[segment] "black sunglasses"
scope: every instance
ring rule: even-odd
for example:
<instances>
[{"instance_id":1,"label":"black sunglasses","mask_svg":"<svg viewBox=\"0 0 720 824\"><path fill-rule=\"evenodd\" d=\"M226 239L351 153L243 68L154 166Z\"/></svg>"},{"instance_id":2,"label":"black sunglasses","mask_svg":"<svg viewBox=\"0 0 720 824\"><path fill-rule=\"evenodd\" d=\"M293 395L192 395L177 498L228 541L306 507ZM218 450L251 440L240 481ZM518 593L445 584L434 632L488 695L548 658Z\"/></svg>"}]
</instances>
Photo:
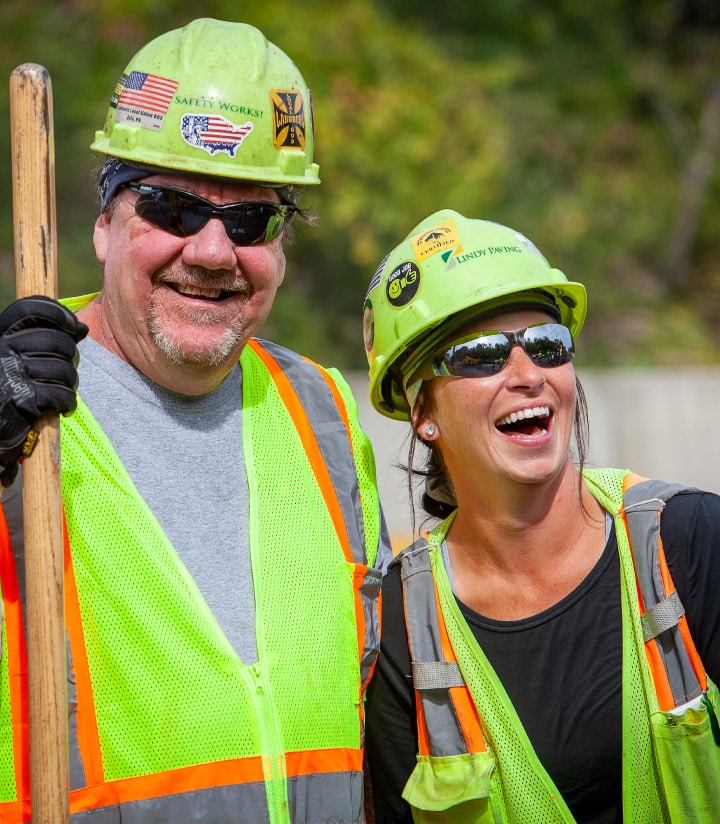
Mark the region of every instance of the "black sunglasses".
<instances>
[{"instance_id":1,"label":"black sunglasses","mask_svg":"<svg viewBox=\"0 0 720 824\"><path fill-rule=\"evenodd\" d=\"M445 351L433 358L431 365L434 376L479 377L491 376L501 371L507 363L513 347L518 344L536 366L549 368L567 364L574 356L574 341L568 328L557 323L544 323L513 331L485 331L472 338L455 342Z\"/></svg>"},{"instance_id":2,"label":"black sunglasses","mask_svg":"<svg viewBox=\"0 0 720 824\"><path fill-rule=\"evenodd\" d=\"M235 245L248 246L271 241L279 235L285 223L298 209L294 205L259 202L240 202L220 206L195 194L174 188L133 182L123 184L127 189L140 194L134 205L137 215L154 225L178 237L184 237L198 233L213 217L221 220L230 239Z\"/></svg>"}]
</instances>

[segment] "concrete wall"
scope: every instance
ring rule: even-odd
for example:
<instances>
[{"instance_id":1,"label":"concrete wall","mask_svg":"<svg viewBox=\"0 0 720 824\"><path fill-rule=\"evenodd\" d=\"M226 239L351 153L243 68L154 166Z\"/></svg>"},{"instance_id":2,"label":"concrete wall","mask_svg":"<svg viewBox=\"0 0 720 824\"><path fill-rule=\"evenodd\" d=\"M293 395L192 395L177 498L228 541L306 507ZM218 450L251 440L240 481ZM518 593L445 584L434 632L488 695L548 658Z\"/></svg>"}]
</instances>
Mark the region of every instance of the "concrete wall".
<instances>
[{"instance_id":1,"label":"concrete wall","mask_svg":"<svg viewBox=\"0 0 720 824\"><path fill-rule=\"evenodd\" d=\"M680 370L577 370L587 396L590 420L590 465L628 468L642 475L691 484L720 494L720 432L714 428L715 412L720 416L720 369L693 368ZM375 449L380 493L395 549L399 549L408 542L410 535L409 506L404 473L393 465L406 458L408 425L382 417L369 405L366 374L350 372L346 375L358 402L361 422Z\"/></svg>"}]
</instances>

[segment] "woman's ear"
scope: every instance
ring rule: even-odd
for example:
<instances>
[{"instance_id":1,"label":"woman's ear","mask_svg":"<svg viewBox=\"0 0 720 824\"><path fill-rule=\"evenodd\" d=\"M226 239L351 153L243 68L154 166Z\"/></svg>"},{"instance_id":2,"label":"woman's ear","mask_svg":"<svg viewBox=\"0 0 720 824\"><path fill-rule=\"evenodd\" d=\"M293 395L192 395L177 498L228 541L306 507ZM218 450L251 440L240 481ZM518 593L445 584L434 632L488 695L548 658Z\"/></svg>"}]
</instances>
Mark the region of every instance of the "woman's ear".
<instances>
[{"instance_id":1,"label":"woman's ear","mask_svg":"<svg viewBox=\"0 0 720 824\"><path fill-rule=\"evenodd\" d=\"M425 387L423 387L418 395L412 414L412 425L417 435L424 441L431 441L436 440L439 435L439 429L432 417L432 411L426 393Z\"/></svg>"},{"instance_id":2,"label":"woman's ear","mask_svg":"<svg viewBox=\"0 0 720 824\"><path fill-rule=\"evenodd\" d=\"M439 436L439 431L437 426L428 420L426 420L416 430L422 439L426 441L435 441Z\"/></svg>"}]
</instances>

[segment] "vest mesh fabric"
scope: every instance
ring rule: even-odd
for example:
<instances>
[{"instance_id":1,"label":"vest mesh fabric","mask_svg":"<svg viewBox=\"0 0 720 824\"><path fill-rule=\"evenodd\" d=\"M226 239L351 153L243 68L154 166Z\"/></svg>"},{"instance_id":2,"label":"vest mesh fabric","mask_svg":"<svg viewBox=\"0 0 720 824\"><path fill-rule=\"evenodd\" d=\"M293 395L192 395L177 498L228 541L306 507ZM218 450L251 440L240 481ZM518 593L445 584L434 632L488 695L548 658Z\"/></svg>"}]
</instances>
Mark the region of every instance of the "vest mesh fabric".
<instances>
[{"instance_id":1,"label":"vest mesh fabric","mask_svg":"<svg viewBox=\"0 0 720 824\"><path fill-rule=\"evenodd\" d=\"M616 535L620 555L623 620L623 802L626 819L637 824L659 824L670 820L659 790L662 785L653 750L648 719L651 713L658 710L652 679L644 653L640 652L644 645L639 611L636 578L626 529L621 516L616 516L623 503L623 480L627 471L611 469L592 469L584 473L594 495L615 518Z\"/></svg>"},{"instance_id":2,"label":"vest mesh fabric","mask_svg":"<svg viewBox=\"0 0 720 824\"><path fill-rule=\"evenodd\" d=\"M4 512L0 507L0 612L1 616L0 653L0 802L13 802L27 792L30 767L28 753L21 755L14 751L14 743L28 734L28 696L22 689L23 676L27 671L27 661L24 650L23 616L20 601L20 589L16 567L16 560L11 546ZM0 821L4 814L0 812Z\"/></svg>"},{"instance_id":3,"label":"vest mesh fabric","mask_svg":"<svg viewBox=\"0 0 720 824\"><path fill-rule=\"evenodd\" d=\"M505 690L463 618L455 601L441 556L440 545L453 516L430 534L429 541L434 574L450 639L483 724L483 731L489 748L496 756L496 769L491 786L493 801L507 824L552 824L575 821L537 757ZM642 650L642 638L633 563L624 524L618 516L616 526L621 559L621 582L623 622L623 800L626 819L634 824L658 824L670 821L665 804L660 795L660 776L654 759L648 719L653 702L652 682ZM586 473L593 494L614 516L622 505L624 470L593 470Z\"/></svg>"},{"instance_id":4,"label":"vest mesh fabric","mask_svg":"<svg viewBox=\"0 0 720 824\"><path fill-rule=\"evenodd\" d=\"M291 423L282 419L288 415L268 374L248 349L242 359L246 411L243 435L249 485L258 491L251 507L250 543L257 545L258 534L265 536L262 553L253 553L254 577L257 582L259 621L264 626L264 638L259 639L259 653L268 661L279 716L285 720L282 735L284 750L305 750L311 738L314 747L359 747L359 700L358 647L353 610L353 565L344 559L319 487L307 484L308 457ZM313 685L318 683L335 685L321 696ZM349 721L347 707L358 707L355 723ZM301 553L294 552L295 545L309 549ZM264 467L276 467L279 471L267 473ZM308 625L317 630L309 635Z\"/></svg>"},{"instance_id":5,"label":"vest mesh fabric","mask_svg":"<svg viewBox=\"0 0 720 824\"><path fill-rule=\"evenodd\" d=\"M495 772L491 780L491 802L501 808L502 820L508 824L571 824L574 820L552 781L538 759L505 690L461 614L452 594L440 551L441 536L432 534L429 539L432 563L448 633L460 666L478 710L488 748L496 757Z\"/></svg>"},{"instance_id":6,"label":"vest mesh fabric","mask_svg":"<svg viewBox=\"0 0 720 824\"><path fill-rule=\"evenodd\" d=\"M252 756L258 752L252 681L155 519L136 492L129 477L81 400L76 413L63 424L63 497L69 533L72 537L74 579L77 590L105 773L108 780L234 757ZM94 723L94 719L78 718L78 723Z\"/></svg>"},{"instance_id":7,"label":"vest mesh fabric","mask_svg":"<svg viewBox=\"0 0 720 824\"><path fill-rule=\"evenodd\" d=\"M10 694L9 674L6 666L0 666L0 699L4 696L8 700L0 700L0 802L15 800L15 768L13 754L13 741L11 707L9 698ZM1 644L2 642L2 650L7 650L7 637L5 616L3 614ZM0 605L2 602L2 594L0 590Z\"/></svg>"},{"instance_id":8,"label":"vest mesh fabric","mask_svg":"<svg viewBox=\"0 0 720 824\"><path fill-rule=\"evenodd\" d=\"M252 355L242 365L248 372L247 414L243 433L250 486L258 491L251 503L250 532L257 603L259 664L246 668L230 646L201 595L84 404L63 425L63 478L66 515L73 546L73 560L106 779L157 772L192 764L256 755L271 748L276 753L333 748L357 749L360 743L358 650L352 592L354 565L345 561L319 489L311 480L307 457L267 372ZM116 596L97 587L94 581L116 582ZM317 683L333 684L333 689L318 695ZM294 552L296 546L311 547L313 552Z\"/></svg>"}]
</instances>

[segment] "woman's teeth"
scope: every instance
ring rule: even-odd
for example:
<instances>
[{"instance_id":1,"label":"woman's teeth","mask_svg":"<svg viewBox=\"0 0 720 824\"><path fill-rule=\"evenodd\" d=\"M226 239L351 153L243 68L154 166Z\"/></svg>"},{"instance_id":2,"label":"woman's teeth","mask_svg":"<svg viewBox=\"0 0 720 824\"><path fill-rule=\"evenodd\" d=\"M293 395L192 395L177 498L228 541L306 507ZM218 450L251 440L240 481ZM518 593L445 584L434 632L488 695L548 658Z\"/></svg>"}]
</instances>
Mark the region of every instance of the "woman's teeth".
<instances>
[{"instance_id":1,"label":"woman's teeth","mask_svg":"<svg viewBox=\"0 0 720 824\"><path fill-rule=\"evenodd\" d=\"M511 424L526 419L537 417L548 417L550 413L549 407L545 406L543 407L536 407L518 411L505 416L498 421L497 425L502 426Z\"/></svg>"}]
</instances>

